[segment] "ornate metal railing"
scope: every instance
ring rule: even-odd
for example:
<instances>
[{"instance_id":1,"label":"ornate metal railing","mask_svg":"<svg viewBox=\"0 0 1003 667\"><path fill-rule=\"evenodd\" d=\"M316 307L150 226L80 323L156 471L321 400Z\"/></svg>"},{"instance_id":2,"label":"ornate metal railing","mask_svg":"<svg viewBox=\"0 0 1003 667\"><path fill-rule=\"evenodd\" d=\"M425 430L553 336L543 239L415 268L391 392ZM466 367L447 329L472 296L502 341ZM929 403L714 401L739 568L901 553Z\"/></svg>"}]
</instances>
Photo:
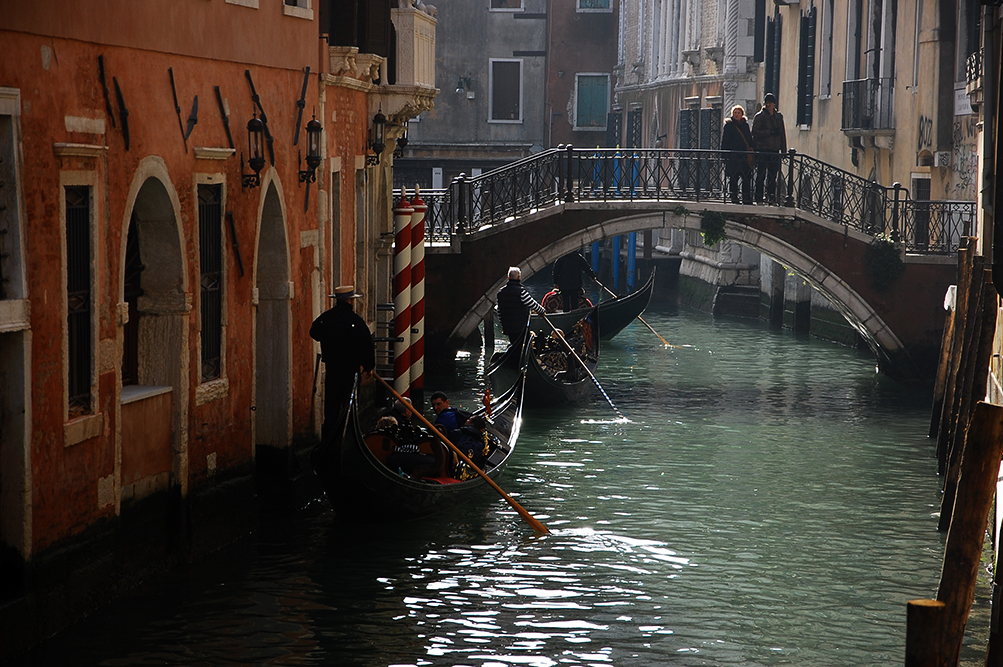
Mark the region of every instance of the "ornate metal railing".
<instances>
[{"instance_id":1,"label":"ornate metal railing","mask_svg":"<svg viewBox=\"0 0 1003 667\"><path fill-rule=\"evenodd\" d=\"M843 132L885 130L894 128L893 119L893 78L871 78L843 82L842 127Z\"/></svg>"},{"instance_id":2,"label":"ornate metal railing","mask_svg":"<svg viewBox=\"0 0 1003 667\"><path fill-rule=\"evenodd\" d=\"M488 229L550 206L570 202L639 200L672 202L729 201L724 174L725 161L736 157L728 152L690 149L576 149L569 147L547 151L470 179L461 175L445 189L420 192L428 208L426 215L426 243L435 244L449 243L455 235ZM946 254L956 252L959 238L975 230L975 202L910 200L908 190L896 184L889 188L792 150L782 156L776 192L763 194L783 207L796 208L857 231L903 243L909 253Z\"/></svg>"}]
</instances>

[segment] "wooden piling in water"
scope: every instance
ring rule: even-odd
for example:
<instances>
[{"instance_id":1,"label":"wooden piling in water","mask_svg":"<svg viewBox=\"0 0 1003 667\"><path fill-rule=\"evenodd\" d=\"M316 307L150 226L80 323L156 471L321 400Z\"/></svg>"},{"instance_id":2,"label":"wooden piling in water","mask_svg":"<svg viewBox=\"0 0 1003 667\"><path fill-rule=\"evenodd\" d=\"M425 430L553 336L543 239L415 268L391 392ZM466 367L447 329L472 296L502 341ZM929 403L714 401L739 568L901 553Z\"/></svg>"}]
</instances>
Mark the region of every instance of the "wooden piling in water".
<instances>
[{"instance_id":1,"label":"wooden piling in water","mask_svg":"<svg viewBox=\"0 0 1003 667\"><path fill-rule=\"evenodd\" d=\"M994 497L1000 462L1003 457L1003 407L979 401L975 408L966 437L953 513L947 537L941 578L936 599L945 603L943 641L943 650L947 665L957 665L966 625L974 595L983 542L989 514Z\"/></svg>"},{"instance_id":2,"label":"wooden piling in water","mask_svg":"<svg viewBox=\"0 0 1003 667\"><path fill-rule=\"evenodd\" d=\"M943 628L945 605L942 601L926 599L915 599L907 601L907 617L905 667L944 667L943 640Z\"/></svg>"},{"instance_id":3,"label":"wooden piling in water","mask_svg":"<svg viewBox=\"0 0 1003 667\"><path fill-rule=\"evenodd\" d=\"M951 365L951 354L954 338L957 307L956 303L947 311L934 390L929 437L934 439L938 436L943 407L949 369Z\"/></svg>"},{"instance_id":4,"label":"wooden piling in water","mask_svg":"<svg viewBox=\"0 0 1003 667\"><path fill-rule=\"evenodd\" d=\"M950 525L951 517L969 423L977 401L984 400L987 392L988 374L996 328L997 296L991 280L991 271L980 266L973 272L969 301L969 321L966 327L966 340L958 377L960 387L956 394L956 409L950 434L947 471L945 476L939 529L943 531Z\"/></svg>"},{"instance_id":5,"label":"wooden piling in water","mask_svg":"<svg viewBox=\"0 0 1003 667\"><path fill-rule=\"evenodd\" d=\"M966 324L967 324L969 291L971 284L971 272L975 246L973 240L966 237L961 240L958 253L958 277L955 302L956 317L948 367L946 384L937 438L938 475L946 474L950 436L954 425L955 403L958 385L958 374L964 347Z\"/></svg>"}]
</instances>

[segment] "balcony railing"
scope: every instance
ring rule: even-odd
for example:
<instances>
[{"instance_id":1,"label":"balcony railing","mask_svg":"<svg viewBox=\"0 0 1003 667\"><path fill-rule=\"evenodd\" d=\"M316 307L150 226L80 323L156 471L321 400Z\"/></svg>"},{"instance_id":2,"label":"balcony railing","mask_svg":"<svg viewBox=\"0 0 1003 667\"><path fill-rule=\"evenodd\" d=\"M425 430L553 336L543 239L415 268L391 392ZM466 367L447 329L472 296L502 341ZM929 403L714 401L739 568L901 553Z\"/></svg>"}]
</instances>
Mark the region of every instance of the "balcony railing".
<instances>
[{"instance_id":1,"label":"balcony railing","mask_svg":"<svg viewBox=\"0 0 1003 667\"><path fill-rule=\"evenodd\" d=\"M842 132L860 134L872 133L876 131L893 129L893 78L870 78L843 82Z\"/></svg>"}]
</instances>

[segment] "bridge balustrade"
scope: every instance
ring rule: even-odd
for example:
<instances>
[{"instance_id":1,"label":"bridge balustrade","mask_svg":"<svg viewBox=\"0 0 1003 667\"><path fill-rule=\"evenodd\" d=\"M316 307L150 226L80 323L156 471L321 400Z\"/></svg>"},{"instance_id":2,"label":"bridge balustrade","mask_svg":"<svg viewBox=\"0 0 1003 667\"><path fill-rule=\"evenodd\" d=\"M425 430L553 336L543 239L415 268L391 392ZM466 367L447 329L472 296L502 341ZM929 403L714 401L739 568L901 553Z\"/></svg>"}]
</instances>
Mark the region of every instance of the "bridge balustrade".
<instances>
[{"instance_id":1,"label":"bridge balustrade","mask_svg":"<svg viewBox=\"0 0 1003 667\"><path fill-rule=\"evenodd\" d=\"M428 206L426 217L426 244L448 244L455 235L488 229L549 206L573 202L638 200L676 202L728 201L725 161L734 154L713 150L689 149L578 149L563 147L543 152L470 179L461 174L447 189L421 191L421 196ZM796 208L856 231L902 243L909 253L950 254L957 251L959 237L969 235L975 226L976 202L911 200L908 190L897 185L887 187L792 150L783 155L776 199L783 208ZM781 214L778 207L766 207Z\"/></svg>"}]
</instances>

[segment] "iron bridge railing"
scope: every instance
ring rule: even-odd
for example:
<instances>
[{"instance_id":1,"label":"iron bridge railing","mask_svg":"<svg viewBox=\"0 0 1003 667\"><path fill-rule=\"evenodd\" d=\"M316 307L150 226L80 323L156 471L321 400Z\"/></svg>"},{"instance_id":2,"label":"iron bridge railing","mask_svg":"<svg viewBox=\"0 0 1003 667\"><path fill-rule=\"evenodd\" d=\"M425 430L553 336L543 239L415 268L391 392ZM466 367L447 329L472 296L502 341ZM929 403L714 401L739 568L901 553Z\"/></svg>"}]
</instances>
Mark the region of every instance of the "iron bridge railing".
<instances>
[{"instance_id":1,"label":"iron bridge railing","mask_svg":"<svg viewBox=\"0 0 1003 667\"><path fill-rule=\"evenodd\" d=\"M724 173L725 162L736 155L725 151L686 149L581 149L554 148L472 178L460 175L446 189L421 191L420 196L426 204L426 245L450 243L454 236L481 231L512 222L519 217L562 203L597 201L729 201ZM903 243L908 253L955 254L961 237L970 235L975 227L976 202L911 200L907 189L898 184L886 187L792 150L783 155L776 193L770 193L781 206L809 212L829 221L869 235Z\"/></svg>"}]
</instances>

